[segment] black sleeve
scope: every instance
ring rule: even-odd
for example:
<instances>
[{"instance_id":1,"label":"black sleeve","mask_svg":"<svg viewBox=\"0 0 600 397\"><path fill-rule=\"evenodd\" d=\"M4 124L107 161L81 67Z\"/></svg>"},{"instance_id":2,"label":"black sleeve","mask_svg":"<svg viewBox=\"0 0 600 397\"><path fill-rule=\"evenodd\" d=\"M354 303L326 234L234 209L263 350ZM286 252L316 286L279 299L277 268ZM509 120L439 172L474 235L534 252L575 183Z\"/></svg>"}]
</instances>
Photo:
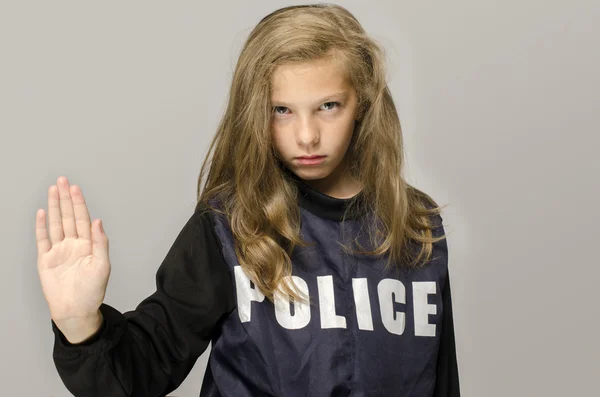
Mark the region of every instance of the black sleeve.
<instances>
[{"instance_id":1,"label":"black sleeve","mask_svg":"<svg viewBox=\"0 0 600 397\"><path fill-rule=\"evenodd\" d=\"M433 397L460 397L460 390L454 328L452 307L450 281L450 275L448 271L447 277L442 290L442 298L443 312L441 338L437 361L436 382ZM446 238L437 243L445 255L446 264L448 259L448 250ZM439 232L434 234L443 233L443 228L440 222ZM441 223L441 217L438 217Z\"/></svg>"},{"instance_id":2,"label":"black sleeve","mask_svg":"<svg viewBox=\"0 0 600 397\"><path fill-rule=\"evenodd\" d=\"M442 332L437 364L437 370L435 390L433 397L460 397L460 391L459 378L455 343L455 339L452 310L449 276L442 292L442 298L444 309L442 324Z\"/></svg>"},{"instance_id":3,"label":"black sleeve","mask_svg":"<svg viewBox=\"0 0 600 397\"><path fill-rule=\"evenodd\" d=\"M177 237L156 273L156 291L140 303L135 310L123 313L104 303L100 307L104 319L100 330L92 337L82 343L70 344L51 319L51 324L55 336L53 359L59 375L68 390L75 396L87 397L154 396L164 396L178 387L190 372L198 358L207 348L219 320L234 310L233 282L223 258L210 213L198 206Z\"/></svg>"}]
</instances>

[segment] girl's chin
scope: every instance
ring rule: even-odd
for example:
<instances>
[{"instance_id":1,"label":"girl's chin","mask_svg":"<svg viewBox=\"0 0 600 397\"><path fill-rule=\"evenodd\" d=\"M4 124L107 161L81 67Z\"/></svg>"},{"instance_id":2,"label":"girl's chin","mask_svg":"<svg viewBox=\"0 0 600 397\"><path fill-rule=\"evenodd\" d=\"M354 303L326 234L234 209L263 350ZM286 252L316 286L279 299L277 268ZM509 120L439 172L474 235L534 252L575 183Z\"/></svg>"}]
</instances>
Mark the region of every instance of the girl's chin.
<instances>
[{"instance_id":1,"label":"girl's chin","mask_svg":"<svg viewBox=\"0 0 600 397\"><path fill-rule=\"evenodd\" d=\"M304 179L321 179L327 177L330 173L328 167L316 166L312 166L308 167L299 166L294 168L294 172L299 176L300 176Z\"/></svg>"}]
</instances>

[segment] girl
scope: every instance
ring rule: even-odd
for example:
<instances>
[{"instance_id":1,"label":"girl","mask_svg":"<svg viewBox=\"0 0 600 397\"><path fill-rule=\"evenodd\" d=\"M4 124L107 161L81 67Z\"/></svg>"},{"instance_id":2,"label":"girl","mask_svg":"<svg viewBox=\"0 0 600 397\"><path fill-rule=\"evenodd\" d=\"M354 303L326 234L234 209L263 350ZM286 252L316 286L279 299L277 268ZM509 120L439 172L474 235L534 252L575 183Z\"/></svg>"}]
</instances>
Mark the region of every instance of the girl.
<instances>
[{"instance_id":1,"label":"girl","mask_svg":"<svg viewBox=\"0 0 600 397\"><path fill-rule=\"evenodd\" d=\"M122 313L103 302L110 271L108 240L98 220L92 224L80 189L62 177L49 190L49 242L44 211L39 209L36 224L39 276L50 310L55 338L53 357L58 373L67 388L76 396L163 396L179 387L210 342L212 349L199 396L234 396L459 396L446 242L439 207L428 195L409 185L401 175L403 162L401 125L385 80L383 52L348 11L337 5L320 4L286 7L269 14L254 28L243 48L233 76L228 105L200 173L197 205L156 273L156 292L142 301L135 310Z\"/></svg>"}]
</instances>

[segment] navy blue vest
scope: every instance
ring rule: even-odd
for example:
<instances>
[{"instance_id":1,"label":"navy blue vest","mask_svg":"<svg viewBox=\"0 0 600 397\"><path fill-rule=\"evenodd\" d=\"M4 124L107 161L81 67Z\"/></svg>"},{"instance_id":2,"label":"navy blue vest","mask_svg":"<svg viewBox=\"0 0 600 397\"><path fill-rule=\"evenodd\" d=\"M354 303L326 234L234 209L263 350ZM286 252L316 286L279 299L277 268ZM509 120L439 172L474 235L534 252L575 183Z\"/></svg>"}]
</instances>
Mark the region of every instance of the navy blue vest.
<instances>
[{"instance_id":1,"label":"navy blue vest","mask_svg":"<svg viewBox=\"0 0 600 397\"><path fill-rule=\"evenodd\" d=\"M359 236L364 217L340 220L347 201L324 195L299 181L302 239L315 244L310 247L296 247L291 257L293 265L292 279L299 288L310 296L312 304L295 303L283 294L278 294L274 304L264 297L244 273L235 255L232 234L224 216L213 213L215 230L222 246L223 256L234 279L237 306L221 325L219 335L214 338L202 395L211 396L220 394L207 392L215 386L233 396L245 397L268 396L405 396L426 397L433 396L443 311L441 290L447 277L447 248L444 240L434 245L433 259L423 268L402 272L385 270L385 259L352 255L345 253L338 243Z\"/></svg>"}]
</instances>

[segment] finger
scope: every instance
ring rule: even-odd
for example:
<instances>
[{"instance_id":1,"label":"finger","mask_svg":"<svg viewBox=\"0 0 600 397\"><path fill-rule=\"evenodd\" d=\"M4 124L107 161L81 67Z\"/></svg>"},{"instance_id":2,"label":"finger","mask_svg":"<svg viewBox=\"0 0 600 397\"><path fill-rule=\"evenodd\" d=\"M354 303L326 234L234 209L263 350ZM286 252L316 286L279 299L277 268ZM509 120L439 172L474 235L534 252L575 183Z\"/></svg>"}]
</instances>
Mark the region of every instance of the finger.
<instances>
[{"instance_id":1,"label":"finger","mask_svg":"<svg viewBox=\"0 0 600 397\"><path fill-rule=\"evenodd\" d=\"M59 196L57 187L53 185L48 188L48 227L50 235L51 243L56 244L62 241L64 237L63 227L59 205Z\"/></svg>"},{"instance_id":2,"label":"finger","mask_svg":"<svg viewBox=\"0 0 600 397\"><path fill-rule=\"evenodd\" d=\"M78 236L86 239L91 240L91 225L89 213L86 203L81 190L78 185L72 185L70 189L74 210L77 232Z\"/></svg>"},{"instance_id":3,"label":"finger","mask_svg":"<svg viewBox=\"0 0 600 397\"><path fill-rule=\"evenodd\" d=\"M42 209L38 209L36 216L35 228L36 238L36 244L38 253L38 257L50 250L51 246L51 243L48 238L48 232L46 226L45 211Z\"/></svg>"},{"instance_id":4,"label":"finger","mask_svg":"<svg viewBox=\"0 0 600 397\"><path fill-rule=\"evenodd\" d=\"M92 255L100 261L109 262L109 243L108 238L104 232L102 226L102 220L98 220L94 221L93 230L94 228L93 239L93 249Z\"/></svg>"},{"instance_id":5,"label":"finger","mask_svg":"<svg viewBox=\"0 0 600 397\"><path fill-rule=\"evenodd\" d=\"M59 177L57 182L58 186L60 200L60 209L62 216L62 221L64 233L65 237L76 238L78 237L77 232L75 221L74 210L70 192L69 184L67 178L63 176Z\"/></svg>"}]
</instances>

